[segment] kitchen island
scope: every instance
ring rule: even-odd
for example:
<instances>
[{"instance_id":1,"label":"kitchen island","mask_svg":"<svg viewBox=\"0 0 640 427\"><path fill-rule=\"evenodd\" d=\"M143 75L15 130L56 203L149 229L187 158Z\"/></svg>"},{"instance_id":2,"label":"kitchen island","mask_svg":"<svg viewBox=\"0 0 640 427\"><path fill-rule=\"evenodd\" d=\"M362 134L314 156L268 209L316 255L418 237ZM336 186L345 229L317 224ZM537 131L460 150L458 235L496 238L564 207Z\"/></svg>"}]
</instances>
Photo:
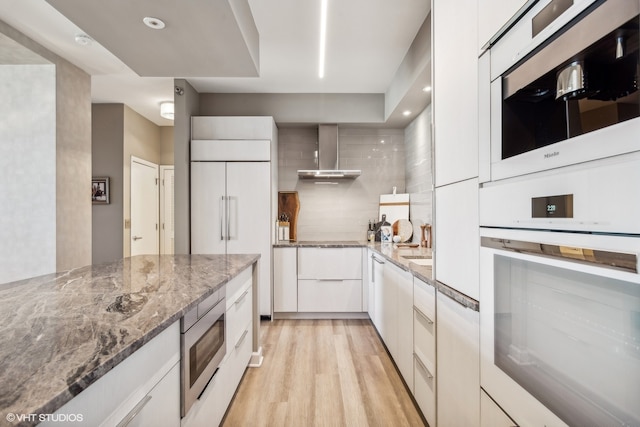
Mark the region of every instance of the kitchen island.
<instances>
[{"instance_id":1,"label":"kitchen island","mask_svg":"<svg viewBox=\"0 0 640 427\"><path fill-rule=\"evenodd\" d=\"M34 414L52 414L176 322L188 311L246 269L257 263L260 255L177 255L147 256L143 255L124 259L117 262L91 266L0 285L0 425L36 425L40 420L33 416L21 421L15 415ZM254 332L254 347L258 344Z\"/></svg>"}]
</instances>

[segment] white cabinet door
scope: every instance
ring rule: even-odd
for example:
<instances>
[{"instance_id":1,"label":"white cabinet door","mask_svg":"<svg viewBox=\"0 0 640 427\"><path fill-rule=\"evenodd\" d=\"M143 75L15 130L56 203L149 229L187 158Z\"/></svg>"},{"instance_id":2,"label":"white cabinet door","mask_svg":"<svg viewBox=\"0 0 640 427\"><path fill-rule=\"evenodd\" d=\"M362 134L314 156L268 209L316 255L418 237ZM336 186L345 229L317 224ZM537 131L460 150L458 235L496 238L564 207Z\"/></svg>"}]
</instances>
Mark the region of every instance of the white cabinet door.
<instances>
[{"instance_id":1,"label":"white cabinet door","mask_svg":"<svg viewBox=\"0 0 640 427\"><path fill-rule=\"evenodd\" d=\"M298 290L297 273L297 250L294 246L290 248L273 248L273 272L274 312L298 312L297 302L298 298L297 288Z\"/></svg>"},{"instance_id":2,"label":"white cabinet door","mask_svg":"<svg viewBox=\"0 0 640 427\"><path fill-rule=\"evenodd\" d=\"M398 296L397 275L393 267L390 262L385 262L384 267L384 280L382 290L381 331L379 331L391 356L396 360L398 353L398 337L397 333L398 327L398 315L397 311L398 303Z\"/></svg>"},{"instance_id":3,"label":"white cabinet door","mask_svg":"<svg viewBox=\"0 0 640 427\"><path fill-rule=\"evenodd\" d=\"M226 249L225 233L226 216L225 202L226 190L226 164L222 162L191 162L191 254L224 254Z\"/></svg>"},{"instance_id":4,"label":"white cabinet door","mask_svg":"<svg viewBox=\"0 0 640 427\"><path fill-rule=\"evenodd\" d=\"M517 427L516 423L512 421L510 417L482 390L481 393L481 420L480 427Z\"/></svg>"},{"instance_id":5,"label":"white cabinet door","mask_svg":"<svg viewBox=\"0 0 640 427\"><path fill-rule=\"evenodd\" d=\"M180 426L180 365L178 362L167 374L151 391L146 397L137 404L124 421L123 425L131 427L160 426Z\"/></svg>"},{"instance_id":6,"label":"white cabinet door","mask_svg":"<svg viewBox=\"0 0 640 427\"><path fill-rule=\"evenodd\" d=\"M258 298L260 314L271 315L271 238L273 231L271 224L271 205L270 164L266 162L227 162L227 213L229 218L227 226L228 232L227 253L240 254L260 254L259 267L259 294L253 297Z\"/></svg>"},{"instance_id":7,"label":"white cabinet door","mask_svg":"<svg viewBox=\"0 0 640 427\"><path fill-rule=\"evenodd\" d=\"M323 280L352 279L362 279L362 248L298 248L298 279L319 279Z\"/></svg>"},{"instance_id":8,"label":"white cabinet door","mask_svg":"<svg viewBox=\"0 0 640 427\"><path fill-rule=\"evenodd\" d=\"M496 34L513 18L515 19L521 9L531 3L533 0L478 0L478 49L480 52L490 40Z\"/></svg>"},{"instance_id":9,"label":"white cabinet door","mask_svg":"<svg viewBox=\"0 0 640 427\"><path fill-rule=\"evenodd\" d=\"M437 342L436 346L437 358L437 425L445 427L464 426L469 427L480 426L480 383L479 360L479 313L465 307L439 292L437 292Z\"/></svg>"},{"instance_id":10,"label":"white cabinet door","mask_svg":"<svg viewBox=\"0 0 640 427\"><path fill-rule=\"evenodd\" d=\"M362 312L362 280L330 280L298 280L298 312L330 312L334 313L343 312Z\"/></svg>"},{"instance_id":11,"label":"white cabinet door","mask_svg":"<svg viewBox=\"0 0 640 427\"><path fill-rule=\"evenodd\" d=\"M372 253L373 257L372 259L373 263L372 273L373 293L373 314L371 318L380 335L383 336L383 314L386 309L385 307L387 302L384 298L385 283L384 272L384 267L385 261L381 256Z\"/></svg>"},{"instance_id":12,"label":"white cabinet door","mask_svg":"<svg viewBox=\"0 0 640 427\"><path fill-rule=\"evenodd\" d=\"M396 276L398 302L397 311L397 328L396 333L398 337L397 346L397 354L396 363L406 383L411 391L414 391L413 383L414 379L414 374L413 369L414 361L413 354L414 350L413 333L413 278L410 272L394 268Z\"/></svg>"},{"instance_id":13,"label":"white cabinet door","mask_svg":"<svg viewBox=\"0 0 640 427\"><path fill-rule=\"evenodd\" d=\"M435 213L436 217L435 238L436 251L435 260L436 267L435 272L437 280L449 286L474 299L479 300L479 238L478 179L476 178L435 189Z\"/></svg>"},{"instance_id":14,"label":"white cabinet door","mask_svg":"<svg viewBox=\"0 0 640 427\"><path fill-rule=\"evenodd\" d=\"M460 181L478 176L478 95L477 0L433 0L432 5L433 39L432 43L433 83L433 103L435 158L435 186L440 186Z\"/></svg>"}]
</instances>

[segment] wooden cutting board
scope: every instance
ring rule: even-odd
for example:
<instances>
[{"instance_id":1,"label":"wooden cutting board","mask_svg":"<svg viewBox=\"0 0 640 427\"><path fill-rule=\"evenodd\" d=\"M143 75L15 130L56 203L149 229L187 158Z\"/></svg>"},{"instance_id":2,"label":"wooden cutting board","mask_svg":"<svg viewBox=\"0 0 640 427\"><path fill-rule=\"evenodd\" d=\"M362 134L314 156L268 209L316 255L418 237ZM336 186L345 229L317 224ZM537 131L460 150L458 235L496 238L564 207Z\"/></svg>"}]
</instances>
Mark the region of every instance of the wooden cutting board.
<instances>
[{"instance_id":1,"label":"wooden cutting board","mask_svg":"<svg viewBox=\"0 0 640 427\"><path fill-rule=\"evenodd\" d=\"M282 191L278 193L278 209L277 216L284 213L288 215L290 224L289 235L290 240L295 241L297 240L297 219L300 206L299 199L297 191Z\"/></svg>"},{"instance_id":2,"label":"wooden cutting board","mask_svg":"<svg viewBox=\"0 0 640 427\"><path fill-rule=\"evenodd\" d=\"M406 219L400 219L395 221L392 226L394 235L398 235L402 237L401 242L406 242L410 240L413 234L413 227L410 221Z\"/></svg>"},{"instance_id":3,"label":"wooden cutting board","mask_svg":"<svg viewBox=\"0 0 640 427\"><path fill-rule=\"evenodd\" d=\"M384 194L380 196L379 215L379 219L381 219L384 213L386 216L386 220L391 224L400 219L409 219L409 194Z\"/></svg>"}]
</instances>

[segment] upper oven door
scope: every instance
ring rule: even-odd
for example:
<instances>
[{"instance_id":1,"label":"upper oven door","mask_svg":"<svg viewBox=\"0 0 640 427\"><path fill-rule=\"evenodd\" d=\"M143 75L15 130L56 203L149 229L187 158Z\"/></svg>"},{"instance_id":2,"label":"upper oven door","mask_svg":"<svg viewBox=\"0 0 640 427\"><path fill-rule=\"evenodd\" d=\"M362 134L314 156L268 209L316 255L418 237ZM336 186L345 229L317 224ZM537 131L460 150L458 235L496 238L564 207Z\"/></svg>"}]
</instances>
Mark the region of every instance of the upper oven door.
<instances>
[{"instance_id":1,"label":"upper oven door","mask_svg":"<svg viewBox=\"0 0 640 427\"><path fill-rule=\"evenodd\" d=\"M575 1L555 0L540 2L509 32L491 50L491 177L492 181L555 168L640 150L640 94L638 90L640 69L639 54L640 0ZM569 7L555 19L546 17L545 13L557 3L566 3ZM548 20L540 23L540 16Z\"/></svg>"},{"instance_id":2,"label":"upper oven door","mask_svg":"<svg viewBox=\"0 0 640 427\"><path fill-rule=\"evenodd\" d=\"M543 426L581 425L618 426L640 425L640 406L636 403L640 392L640 277L637 272L640 237L629 237L482 228L481 233L480 269L481 273L480 304L481 348L481 385L520 425Z\"/></svg>"}]
</instances>

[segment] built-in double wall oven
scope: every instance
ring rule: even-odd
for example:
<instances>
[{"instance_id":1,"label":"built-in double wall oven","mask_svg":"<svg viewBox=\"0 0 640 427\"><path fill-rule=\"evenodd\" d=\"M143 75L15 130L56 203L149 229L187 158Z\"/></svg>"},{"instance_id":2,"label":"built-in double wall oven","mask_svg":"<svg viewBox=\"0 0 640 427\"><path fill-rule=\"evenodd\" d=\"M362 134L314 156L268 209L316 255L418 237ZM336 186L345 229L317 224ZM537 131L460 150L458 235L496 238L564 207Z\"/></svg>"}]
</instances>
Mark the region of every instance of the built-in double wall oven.
<instances>
[{"instance_id":1,"label":"built-in double wall oven","mask_svg":"<svg viewBox=\"0 0 640 427\"><path fill-rule=\"evenodd\" d=\"M555 171L504 182L485 183L480 190L480 273L481 386L520 426L640 426L640 275L637 268L640 248L640 152Z\"/></svg>"},{"instance_id":2,"label":"built-in double wall oven","mask_svg":"<svg viewBox=\"0 0 640 427\"><path fill-rule=\"evenodd\" d=\"M490 86L491 136L491 181L636 151L640 129L640 105L639 26L640 0L543 0L536 3L529 12L490 49L490 82L481 82Z\"/></svg>"},{"instance_id":3,"label":"built-in double wall oven","mask_svg":"<svg viewBox=\"0 0 640 427\"><path fill-rule=\"evenodd\" d=\"M540 0L489 50L491 82L490 137L484 147L479 194L480 226L480 293L481 387L521 426L640 426L640 178L639 23L640 0Z\"/></svg>"}]
</instances>

